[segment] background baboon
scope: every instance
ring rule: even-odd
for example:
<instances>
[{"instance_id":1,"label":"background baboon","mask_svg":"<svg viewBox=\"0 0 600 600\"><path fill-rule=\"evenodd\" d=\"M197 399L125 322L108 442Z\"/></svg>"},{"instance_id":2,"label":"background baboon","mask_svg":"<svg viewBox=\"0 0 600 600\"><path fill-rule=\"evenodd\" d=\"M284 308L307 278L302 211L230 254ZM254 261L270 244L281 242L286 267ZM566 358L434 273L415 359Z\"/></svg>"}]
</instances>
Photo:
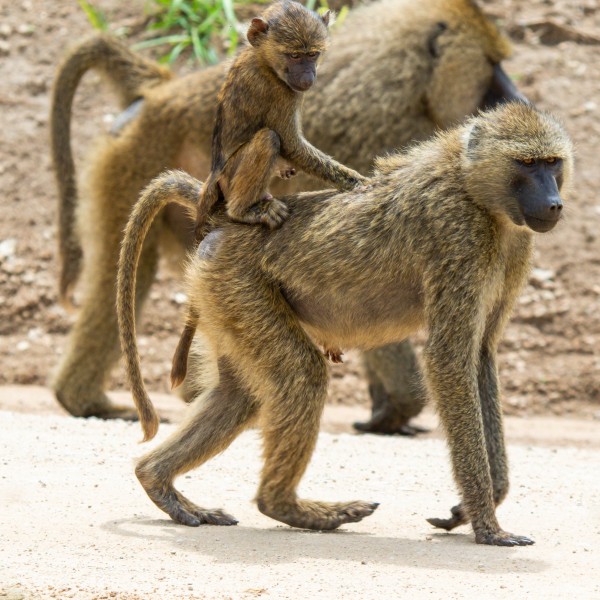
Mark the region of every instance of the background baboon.
<instances>
[{"instance_id":1,"label":"background baboon","mask_svg":"<svg viewBox=\"0 0 600 600\"><path fill-rule=\"evenodd\" d=\"M93 159L87 183L88 195L78 208L79 227L61 231L72 256L78 254L74 249L84 246L82 305L53 385L59 402L75 416L132 416L129 408L115 406L104 393L104 379L119 355L114 300L114 284L121 233L130 209L143 186L166 167L179 167L203 179L209 171L211 135L217 96L226 69L222 64L181 78L156 84L164 74L155 64L129 52L120 43L99 35L84 44L85 52L75 48L63 64L53 96L53 153L59 182L74 178L69 147L69 106L78 78L63 73L76 68L78 73L93 67L104 70L115 86L145 99L133 109L134 118L120 122L116 136L108 137ZM483 105L494 101L494 93L511 96L515 90L505 86L499 63L508 53L508 44L472 1L464 0L383 0L353 11L335 36L315 89L306 99L302 120L307 140L352 168L366 173L374 156L430 135L438 128L447 127ZM420 410L422 399L404 384L415 357L407 344L402 355L394 345L378 353L389 355L378 371L371 369L371 388L379 394L378 407L385 406L364 429L377 431L383 421L387 431L404 430L409 417ZM140 304L146 296L154 276L159 250L159 230L166 227L176 234L184 246L192 242L192 224L175 208L169 208L147 238L137 282ZM78 271L68 263L63 265L62 292L67 295ZM63 214L75 214L75 194L63 195ZM126 75L128 67L134 74L149 71L146 87ZM295 177L295 187L309 185L303 176ZM401 371L400 356L406 356L408 367ZM398 363L398 370L385 368ZM281 193L277 182L273 192ZM71 216L60 221L72 223Z\"/></svg>"},{"instance_id":2,"label":"background baboon","mask_svg":"<svg viewBox=\"0 0 600 600\"><path fill-rule=\"evenodd\" d=\"M187 500L173 487L174 478L221 452L250 422L258 418L263 430L265 463L257 498L260 511L297 528L331 529L371 514L377 505L370 503L329 504L298 499L296 489L314 449L327 390L328 371L315 339L340 348L366 348L403 339L417 329L428 327L428 339L424 354L426 382L448 437L454 475L463 500L449 520L431 519L430 523L449 530L470 520L478 543L509 546L533 544L529 538L502 531L494 512L509 490L496 363L496 349L517 297L529 274L533 233L550 231L562 217L561 191L567 188L572 175L572 142L556 120L525 103L513 102L470 119L465 125L440 134L406 152L379 159L370 185L348 192L323 191L284 198L290 209L289 219L276 231L244 227L221 219L192 256L187 273L188 295L217 376L203 397L194 404L188 418L170 438L139 461L136 472L149 497L178 523L195 526L203 523L234 524L236 519L220 511L206 511ZM141 383L135 340L135 246L140 243L136 222L144 212L136 206L126 233L119 266L118 312L124 349L133 380ZM142 195L140 206L152 205L162 192L171 194L180 202L191 201L202 185L183 173L166 173L153 182ZM134 394L146 440L154 435L159 421L146 394Z\"/></svg>"}]
</instances>

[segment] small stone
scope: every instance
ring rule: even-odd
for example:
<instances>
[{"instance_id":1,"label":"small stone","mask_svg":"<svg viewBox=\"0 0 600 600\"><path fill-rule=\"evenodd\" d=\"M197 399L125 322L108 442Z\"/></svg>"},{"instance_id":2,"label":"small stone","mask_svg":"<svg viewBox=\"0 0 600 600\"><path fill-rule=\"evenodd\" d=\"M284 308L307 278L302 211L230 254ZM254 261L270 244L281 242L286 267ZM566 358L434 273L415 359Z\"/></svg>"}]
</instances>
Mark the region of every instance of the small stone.
<instances>
[{"instance_id":1,"label":"small stone","mask_svg":"<svg viewBox=\"0 0 600 600\"><path fill-rule=\"evenodd\" d=\"M176 292L178 293L173 294L172 299L176 304L181 305L186 303L188 298L186 294L181 292Z\"/></svg>"},{"instance_id":2,"label":"small stone","mask_svg":"<svg viewBox=\"0 0 600 600\"><path fill-rule=\"evenodd\" d=\"M25 23L20 25L17 28L17 32L21 35L30 36L34 33L35 29L34 25L29 24Z\"/></svg>"},{"instance_id":3,"label":"small stone","mask_svg":"<svg viewBox=\"0 0 600 600\"><path fill-rule=\"evenodd\" d=\"M540 268L534 268L531 273L530 279L531 283L537 287L546 282L551 280L555 277L555 273L553 270Z\"/></svg>"},{"instance_id":4,"label":"small stone","mask_svg":"<svg viewBox=\"0 0 600 600\"><path fill-rule=\"evenodd\" d=\"M10 53L11 48L10 44L6 41L4 40L0 40L0 56L8 56Z\"/></svg>"},{"instance_id":5,"label":"small stone","mask_svg":"<svg viewBox=\"0 0 600 600\"><path fill-rule=\"evenodd\" d=\"M14 257L16 250L17 240L13 238L9 238L2 241L0 241L0 259L4 259Z\"/></svg>"}]
</instances>

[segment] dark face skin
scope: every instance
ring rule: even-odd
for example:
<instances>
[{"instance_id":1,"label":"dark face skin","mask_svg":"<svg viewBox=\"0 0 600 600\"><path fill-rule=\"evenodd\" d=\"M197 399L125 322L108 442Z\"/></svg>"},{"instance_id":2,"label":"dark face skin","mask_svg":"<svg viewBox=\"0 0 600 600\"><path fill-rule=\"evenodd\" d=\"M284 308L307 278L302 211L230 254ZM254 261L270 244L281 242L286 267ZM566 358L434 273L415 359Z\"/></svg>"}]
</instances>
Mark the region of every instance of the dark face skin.
<instances>
[{"instance_id":1,"label":"dark face skin","mask_svg":"<svg viewBox=\"0 0 600 600\"><path fill-rule=\"evenodd\" d=\"M535 232L546 232L552 229L561 217L563 205L559 192L562 182L562 173L563 167L561 158L549 157L542 159L528 159L515 161L517 174L512 184L515 196L518 201L526 225Z\"/></svg>"},{"instance_id":2,"label":"dark face skin","mask_svg":"<svg viewBox=\"0 0 600 600\"><path fill-rule=\"evenodd\" d=\"M286 83L291 89L297 92L302 92L306 91L312 86L316 79L316 62L319 56L319 52L311 52L307 53L292 53L286 55L286 66L285 70L286 76Z\"/></svg>"}]
</instances>

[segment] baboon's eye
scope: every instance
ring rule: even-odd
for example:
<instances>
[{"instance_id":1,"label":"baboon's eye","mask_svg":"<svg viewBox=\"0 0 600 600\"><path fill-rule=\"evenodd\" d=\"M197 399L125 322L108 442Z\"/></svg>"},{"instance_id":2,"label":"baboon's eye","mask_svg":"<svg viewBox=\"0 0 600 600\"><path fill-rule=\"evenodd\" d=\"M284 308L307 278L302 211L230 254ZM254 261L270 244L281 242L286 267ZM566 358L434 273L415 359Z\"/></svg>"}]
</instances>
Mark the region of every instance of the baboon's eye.
<instances>
[{"instance_id":1,"label":"baboon's eye","mask_svg":"<svg viewBox=\"0 0 600 600\"><path fill-rule=\"evenodd\" d=\"M291 53L290 55L289 53L289 57L293 59L297 59L301 57L300 53Z\"/></svg>"},{"instance_id":2,"label":"baboon's eye","mask_svg":"<svg viewBox=\"0 0 600 600\"><path fill-rule=\"evenodd\" d=\"M555 157L549 157L545 159L545 162L548 164L554 164L559 160Z\"/></svg>"},{"instance_id":3,"label":"baboon's eye","mask_svg":"<svg viewBox=\"0 0 600 600\"><path fill-rule=\"evenodd\" d=\"M531 158L526 158L519 161L523 164L527 166L531 166L535 165L536 162L535 159Z\"/></svg>"},{"instance_id":4,"label":"baboon's eye","mask_svg":"<svg viewBox=\"0 0 600 600\"><path fill-rule=\"evenodd\" d=\"M316 51L311 52L307 53L307 56L311 58L315 58L319 56L320 53Z\"/></svg>"}]
</instances>

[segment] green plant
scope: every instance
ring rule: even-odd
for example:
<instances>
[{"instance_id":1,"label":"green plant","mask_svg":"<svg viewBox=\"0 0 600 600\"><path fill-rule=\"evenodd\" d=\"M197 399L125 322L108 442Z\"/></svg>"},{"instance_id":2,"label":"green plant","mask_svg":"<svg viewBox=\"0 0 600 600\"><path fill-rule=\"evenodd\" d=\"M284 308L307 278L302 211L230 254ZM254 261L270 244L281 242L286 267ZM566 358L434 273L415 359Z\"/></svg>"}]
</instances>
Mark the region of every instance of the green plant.
<instances>
[{"instance_id":1,"label":"green plant","mask_svg":"<svg viewBox=\"0 0 600 600\"><path fill-rule=\"evenodd\" d=\"M95 28L104 31L108 29L108 23L106 18L103 12L95 7L90 3L86 0L78 0L78 3L86 15L91 25Z\"/></svg>"},{"instance_id":2,"label":"green plant","mask_svg":"<svg viewBox=\"0 0 600 600\"><path fill-rule=\"evenodd\" d=\"M215 38L219 37L228 54L232 54L237 47L240 33L239 24L235 16L233 0L152 0L157 9L148 30L168 33L140 42L133 47L137 49L167 45L171 46L169 52L163 56L162 60L171 63L187 48L191 48L196 59L203 64L216 63L219 57L215 49Z\"/></svg>"},{"instance_id":3,"label":"green plant","mask_svg":"<svg viewBox=\"0 0 600 600\"><path fill-rule=\"evenodd\" d=\"M244 33L243 27L236 18L235 8L244 5L250 5L270 2L266 0L148 0L151 18L146 30L158 35L134 44L133 49L139 49L163 46L171 47L159 60L163 62L173 63L185 49L191 49L195 58L202 64L212 64L218 62L219 56L214 46L224 48L228 56L236 52L240 38ZM104 14L87 0L77 0L92 26L101 30L108 30L108 23ZM327 0L306 0L306 7L323 12L328 9ZM339 25L344 19L349 9L345 5L338 14L335 26Z\"/></svg>"}]
</instances>

